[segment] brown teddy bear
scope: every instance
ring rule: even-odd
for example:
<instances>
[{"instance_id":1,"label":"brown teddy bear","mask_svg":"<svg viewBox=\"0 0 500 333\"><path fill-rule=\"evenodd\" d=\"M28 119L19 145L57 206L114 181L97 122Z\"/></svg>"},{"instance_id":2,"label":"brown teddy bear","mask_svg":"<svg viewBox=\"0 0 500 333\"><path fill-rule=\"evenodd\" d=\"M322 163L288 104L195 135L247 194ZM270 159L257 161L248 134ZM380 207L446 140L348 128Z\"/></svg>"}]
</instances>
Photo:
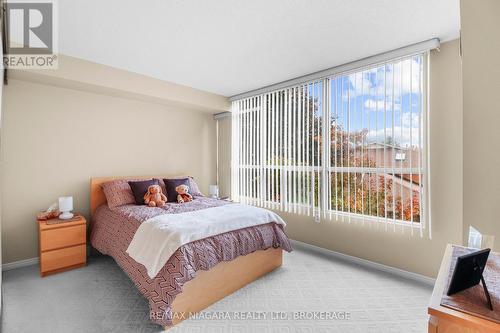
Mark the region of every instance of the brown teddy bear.
<instances>
[{"instance_id":1,"label":"brown teddy bear","mask_svg":"<svg viewBox=\"0 0 500 333\"><path fill-rule=\"evenodd\" d=\"M178 186L175 189L178 194L177 199L178 203L183 203L192 201L193 199L192 195L188 193L189 189L190 188L186 185L183 184Z\"/></svg>"},{"instance_id":2,"label":"brown teddy bear","mask_svg":"<svg viewBox=\"0 0 500 333\"><path fill-rule=\"evenodd\" d=\"M151 207L162 207L166 204L167 200L167 197L163 194L160 186L158 185L152 185L148 187L148 190L144 196L144 200L145 204Z\"/></svg>"}]
</instances>

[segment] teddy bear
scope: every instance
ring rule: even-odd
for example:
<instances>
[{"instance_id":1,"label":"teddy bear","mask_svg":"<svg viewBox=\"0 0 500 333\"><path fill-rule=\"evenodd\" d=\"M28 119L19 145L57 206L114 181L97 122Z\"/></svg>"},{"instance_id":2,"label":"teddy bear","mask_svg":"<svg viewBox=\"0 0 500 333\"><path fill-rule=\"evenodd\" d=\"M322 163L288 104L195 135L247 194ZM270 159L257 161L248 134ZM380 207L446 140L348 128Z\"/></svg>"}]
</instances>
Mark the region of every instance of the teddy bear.
<instances>
[{"instance_id":1,"label":"teddy bear","mask_svg":"<svg viewBox=\"0 0 500 333\"><path fill-rule=\"evenodd\" d=\"M167 200L167 197L163 194L160 186L158 185L152 185L150 186L149 186L147 191L143 198L146 205L150 207L162 207L166 204Z\"/></svg>"},{"instance_id":2,"label":"teddy bear","mask_svg":"<svg viewBox=\"0 0 500 333\"><path fill-rule=\"evenodd\" d=\"M189 189L190 188L186 185L183 184L178 186L175 189L178 194L177 197L178 204L179 203L189 202L193 200L193 199L192 195L188 193Z\"/></svg>"}]
</instances>

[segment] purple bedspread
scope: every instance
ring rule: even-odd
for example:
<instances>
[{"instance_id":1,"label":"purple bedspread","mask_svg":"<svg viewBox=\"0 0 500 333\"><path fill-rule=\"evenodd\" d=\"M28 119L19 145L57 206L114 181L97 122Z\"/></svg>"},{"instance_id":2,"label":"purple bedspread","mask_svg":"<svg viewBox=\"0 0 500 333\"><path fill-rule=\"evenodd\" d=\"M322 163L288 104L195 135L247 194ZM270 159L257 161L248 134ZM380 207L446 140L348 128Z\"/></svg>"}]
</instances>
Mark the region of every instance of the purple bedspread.
<instances>
[{"instance_id":1,"label":"purple bedspread","mask_svg":"<svg viewBox=\"0 0 500 333\"><path fill-rule=\"evenodd\" d=\"M144 206L127 205L111 209L106 205L99 207L93 217L91 235L90 239L92 246L102 253L112 256L118 264L128 275L140 291L149 301L152 322L162 325L172 325L172 317L171 306L176 296L182 292L182 286L195 277L198 270L208 270L222 261L230 261L239 256L248 254L258 250L280 247L287 251L292 251L290 243L280 224L272 223L241 229L192 242L181 246L172 256L154 279L149 277L144 266L131 258L126 251L137 229L142 222L152 217L167 213L173 214L204 209L229 204L228 202L204 197L197 197L192 202L181 204L168 204L163 208L152 208Z\"/></svg>"}]
</instances>

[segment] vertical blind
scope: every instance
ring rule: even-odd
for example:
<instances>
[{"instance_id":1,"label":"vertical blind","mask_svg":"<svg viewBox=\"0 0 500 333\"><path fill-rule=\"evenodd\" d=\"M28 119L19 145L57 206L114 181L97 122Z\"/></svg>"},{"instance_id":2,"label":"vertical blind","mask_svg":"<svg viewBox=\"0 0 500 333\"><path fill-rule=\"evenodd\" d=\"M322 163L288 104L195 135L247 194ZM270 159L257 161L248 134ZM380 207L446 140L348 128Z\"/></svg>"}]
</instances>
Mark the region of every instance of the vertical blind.
<instances>
[{"instance_id":1,"label":"vertical blind","mask_svg":"<svg viewBox=\"0 0 500 333\"><path fill-rule=\"evenodd\" d=\"M232 196L234 200L271 209L314 216L315 220L336 220L351 223L368 223L394 230L400 226L407 226L423 235L425 228L430 229L428 187L427 103L426 84L427 52L368 66L352 71L233 101L232 108Z\"/></svg>"}]
</instances>

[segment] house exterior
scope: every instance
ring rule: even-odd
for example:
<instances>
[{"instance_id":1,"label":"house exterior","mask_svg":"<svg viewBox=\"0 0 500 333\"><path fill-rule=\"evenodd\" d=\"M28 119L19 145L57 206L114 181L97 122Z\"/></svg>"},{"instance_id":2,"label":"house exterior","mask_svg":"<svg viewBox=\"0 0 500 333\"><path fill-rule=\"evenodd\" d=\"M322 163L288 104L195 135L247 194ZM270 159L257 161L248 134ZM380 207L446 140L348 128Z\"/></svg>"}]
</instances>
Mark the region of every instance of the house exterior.
<instances>
[{"instance_id":1,"label":"house exterior","mask_svg":"<svg viewBox=\"0 0 500 333\"><path fill-rule=\"evenodd\" d=\"M414 173L410 171L416 171L421 168L420 151L419 147L404 147L382 143L371 143L364 146L359 146L355 148L355 156L363 157L363 160L368 160L377 168L385 168L384 177L387 183L393 183L393 195L396 199L400 198L402 202L406 202L414 196L419 196L420 191L423 180L419 172ZM387 208L392 210L392 206Z\"/></svg>"}]
</instances>

